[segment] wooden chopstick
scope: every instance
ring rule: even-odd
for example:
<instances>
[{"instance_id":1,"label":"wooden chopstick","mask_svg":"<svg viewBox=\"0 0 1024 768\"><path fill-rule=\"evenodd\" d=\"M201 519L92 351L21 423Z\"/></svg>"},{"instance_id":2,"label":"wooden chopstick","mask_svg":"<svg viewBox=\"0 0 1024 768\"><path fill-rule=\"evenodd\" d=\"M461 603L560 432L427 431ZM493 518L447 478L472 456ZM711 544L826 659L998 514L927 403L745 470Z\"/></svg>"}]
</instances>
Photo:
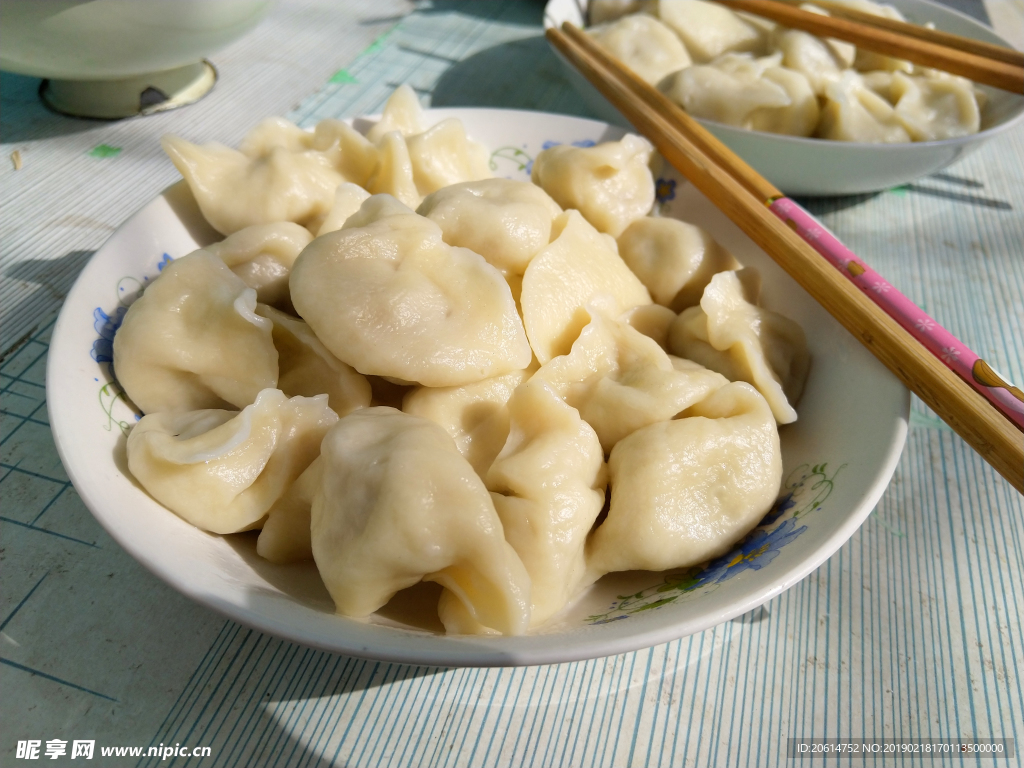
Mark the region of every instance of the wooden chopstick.
<instances>
[{"instance_id":1,"label":"wooden chopstick","mask_svg":"<svg viewBox=\"0 0 1024 768\"><path fill-rule=\"evenodd\" d=\"M771 212L757 196L696 146L670 119L638 95L629 79L623 77L624 66L608 57L595 56L581 41L585 34L566 22L562 30L550 29L546 32L553 45L630 120L632 124L655 144L661 154L794 278L815 299L946 422L1019 491L1024 494L1024 439L1012 424L964 382L918 344L913 337L822 258L812 247Z\"/></svg>"},{"instance_id":2,"label":"wooden chopstick","mask_svg":"<svg viewBox=\"0 0 1024 768\"><path fill-rule=\"evenodd\" d=\"M808 2L827 11L834 16L865 24L951 48L1020 67L1024 67L1024 53L1008 47L978 40L886 17L877 16L849 6L836 0L778 0L785 3L799 6Z\"/></svg>"},{"instance_id":3,"label":"wooden chopstick","mask_svg":"<svg viewBox=\"0 0 1024 768\"><path fill-rule=\"evenodd\" d=\"M844 40L864 49L911 61L917 64L938 69L1018 94L1024 92L1024 67L988 58L889 30L846 19L816 14L773 0L714 0L735 11L743 11L767 18L791 28L803 30L816 35Z\"/></svg>"}]
</instances>

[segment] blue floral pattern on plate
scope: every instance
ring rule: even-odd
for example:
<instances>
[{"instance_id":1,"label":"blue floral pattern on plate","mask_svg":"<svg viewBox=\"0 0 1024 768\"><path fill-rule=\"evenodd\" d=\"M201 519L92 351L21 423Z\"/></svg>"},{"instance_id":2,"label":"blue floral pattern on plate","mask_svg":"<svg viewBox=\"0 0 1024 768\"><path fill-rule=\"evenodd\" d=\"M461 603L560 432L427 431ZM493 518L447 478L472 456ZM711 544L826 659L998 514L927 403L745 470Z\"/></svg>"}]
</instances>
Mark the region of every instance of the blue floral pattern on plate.
<instances>
[{"instance_id":1,"label":"blue floral pattern on plate","mask_svg":"<svg viewBox=\"0 0 1024 768\"><path fill-rule=\"evenodd\" d=\"M676 192L677 182L675 179L657 178L655 185L656 201L662 204L672 200L676 197Z\"/></svg>"},{"instance_id":2,"label":"blue floral pattern on plate","mask_svg":"<svg viewBox=\"0 0 1024 768\"><path fill-rule=\"evenodd\" d=\"M140 297L146 285L150 280L150 276L143 276L141 280L131 276L125 276L120 279L115 287L118 305L108 312L101 307L96 307L93 311L93 326L99 337L92 344L90 355L101 367L105 366L107 381L101 383L99 394L99 403L108 420L102 427L109 432L116 425L125 435L131 429L131 422L115 413L116 407L119 402L127 406L134 413L135 421L142 416L130 402L117 380L113 365L113 340L131 304ZM172 258L165 252L156 266L158 275Z\"/></svg>"},{"instance_id":3,"label":"blue floral pattern on plate","mask_svg":"<svg viewBox=\"0 0 1024 768\"><path fill-rule=\"evenodd\" d=\"M532 169L535 158L527 153L525 145L521 147L506 146L498 148L491 153L489 165L492 171L499 171L498 160L508 161L515 165L515 170L522 171L528 176L532 173ZM584 139L571 142L572 146L586 148L596 146L596 141L589 139ZM564 142L553 140L547 140L542 143L541 150L547 150Z\"/></svg>"}]
</instances>

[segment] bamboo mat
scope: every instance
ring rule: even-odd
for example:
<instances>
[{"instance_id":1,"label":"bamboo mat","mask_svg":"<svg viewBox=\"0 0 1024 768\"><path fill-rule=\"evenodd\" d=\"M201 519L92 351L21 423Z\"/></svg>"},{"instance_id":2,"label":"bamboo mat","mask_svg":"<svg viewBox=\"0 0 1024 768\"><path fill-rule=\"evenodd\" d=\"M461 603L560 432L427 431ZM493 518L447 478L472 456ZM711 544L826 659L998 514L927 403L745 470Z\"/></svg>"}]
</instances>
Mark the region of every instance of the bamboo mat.
<instances>
[{"instance_id":1,"label":"bamboo mat","mask_svg":"<svg viewBox=\"0 0 1024 768\"><path fill-rule=\"evenodd\" d=\"M866 524L818 571L750 615L694 636L638 652L579 663L519 669L443 670L366 661L310 650L237 625L177 594L136 564L95 523L68 482L50 438L42 382L53 314L81 266L114 228L177 176L155 141L164 132L233 143L262 116L285 112L301 123L378 111L395 84L410 82L426 104L517 107L589 115L540 36L540 2L460 2L407 3L284 1L255 33L213 59L222 75L214 95L189 110L103 125L49 115L33 100L38 81L2 75L3 153L21 150L24 166L0 170L0 303L3 358L0 368L0 764L17 766L17 740L38 740L96 740L96 764L236 766L672 766L805 764L786 757L787 739L812 737L909 738L1024 738L1024 638L1024 502L915 399L909 441L892 483ZM829 227L911 298L1012 379L1024 382L1024 130L1002 136L942 173L872 196L807 202ZM102 758L100 748L175 744L210 746L210 757L190 759ZM948 757L901 760L901 765L1020 764L1019 757L998 762ZM967 8L995 18L1021 10L1009 0ZM891 764L879 758L826 764ZM81 764L67 756L46 764Z\"/></svg>"}]
</instances>

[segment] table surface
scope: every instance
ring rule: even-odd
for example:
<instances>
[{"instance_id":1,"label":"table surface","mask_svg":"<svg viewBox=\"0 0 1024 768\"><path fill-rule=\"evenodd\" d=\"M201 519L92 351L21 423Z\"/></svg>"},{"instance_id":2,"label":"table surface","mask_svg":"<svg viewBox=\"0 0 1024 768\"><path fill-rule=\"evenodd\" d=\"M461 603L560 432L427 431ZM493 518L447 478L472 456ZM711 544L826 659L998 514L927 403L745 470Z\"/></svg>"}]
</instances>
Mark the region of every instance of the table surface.
<instances>
[{"instance_id":1,"label":"table surface","mask_svg":"<svg viewBox=\"0 0 1024 768\"><path fill-rule=\"evenodd\" d=\"M240 626L174 592L125 554L94 521L68 481L49 435L43 383L54 314L84 264L116 227L178 176L156 141L163 132L233 144L263 116L285 113L304 126L324 118L374 113L395 86L408 81L427 105L500 106L589 115L540 35L541 3L512 1L407 3L401 0L286 0L249 36L213 57L221 79L209 97L184 110L112 123L69 119L46 112L35 97L39 81L3 73L0 190L0 568L0 763L14 765L17 740L96 740L96 759L102 746L209 745L212 756L190 760L123 757L110 764L445 766L503 765L672 766L786 763L787 738L1024 738L1024 504L1021 497L915 398L908 443L889 489L862 528L818 571L751 614L691 637L630 654L576 663L533 668L447 670L374 662L311 650ZM806 202L855 251L1013 381L1024 381L1024 130L1007 133L942 173L878 194ZM1018 0L960 0L957 7L993 21L1010 39L1024 31L1024 10ZM936 765L963 761L944 758L905 762ZM5 159L18 150L21 170Z\"/></svg>"}]
</instances>

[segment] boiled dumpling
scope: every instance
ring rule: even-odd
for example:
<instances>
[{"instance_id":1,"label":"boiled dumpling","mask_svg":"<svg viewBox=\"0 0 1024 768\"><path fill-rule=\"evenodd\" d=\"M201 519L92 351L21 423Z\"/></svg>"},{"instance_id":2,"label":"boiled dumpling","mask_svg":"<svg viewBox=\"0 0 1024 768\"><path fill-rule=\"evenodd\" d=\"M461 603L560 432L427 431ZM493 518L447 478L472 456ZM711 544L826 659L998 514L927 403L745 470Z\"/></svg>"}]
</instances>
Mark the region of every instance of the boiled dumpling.
<instances>
[{"instance_id":1,"label":"boiled dumpling","mask_svg":"<svg viewBox=\"0 0 1024 768\"><path fill-rule=\"evenodd\" d=\"M341 230L319 237L303 251L293 268L290 283L293 305L332 354L361 372L437 387L462 385L524 368L531 362L530 348L509 289L500 273L474 252L444 244L438 226L385 195L370 197Z\"/></svg>"},{"instance_id":2,"label":"boiled dumpling","mask_svg":"<svg viewBox=\"0 0 1024 768\"><path fill-rule=\"evenodd\" d=\"M304 130L285 118L276 116L264 119L246 134L239 146L239 151L253 160L268 155L273 149L282 148L290 152L303 152L314 148L315 137L313 132Z\"/></svg>"},{"instance_id":3,"label":"boiled dumpling","mask_svg":"<svg viewBox=\"0 0 1024 768\"><path fill-rule=\"evenodd\" d=\"M269 510L257 541L257 554L266 559L279 564L285 564L312 559L311 530L311 509L313 498L321 480L322 459L318 456L277 500Z\"/></svg>"},{"instance_id":4,"label":"boiled dumpling","mask_svg":"<svg viewBox=\"0 0 1024 768\"><path fill-rule=\"evenodd\" d=\"M989 100L988 92L967 78L937 69L914 65L913 78L922 78L929 81L951 81L969 87L980 110L984 110ZM903 73L880 73L887 74L894 78ZM865 83L868 78L877 73L865 73ZM896 99L898 95L894 94L892 99Z\"/></svg>"},{"instance_id":5,"label":"boiled dumpling","mask_svg":"<svg viewBox=\"0 0 1024 768\"><path fill-rule=\"evenodd\" d=\"M662 0L658 5L658 17L679 36L693 60L699 63L708 62L726 53L735 52L751 52L757 54L762 52L766 43L764 33L761 29L722 5L702 0Z\"/></svg>"},{"instance_id":6,"label":"boiled dumpling","mask_svg":"<svg viewBox=\"0 0 1024 768\"><path fill-rule=\"evenodd\" d=\"M341 229L346 230L365 228L386 218L409 215L415 213L393 196L382 194L368 197L352 215L348 217Z\"/></svg>"},{"instance_id":7,"label":"boiled dumpling","mask_svg":"<svg viewBox=\"0 0 1024 768\"><path fill-rule=\"evenodd\" d=\"M806 77L816 95L822 96L827 85L840 77L842 72L852 66L856 55L856 47L840 40L820 38L804 31L777 27L772 36L772 47L782 55L782 66L799 72ZM813 13L828 16L827 12L812 5L801 5L800 9Z\"/></svg>"},{"instance_id":8,"label":"boiled dumpling","mask_svg":"<svg viewBox=\"0 0 1024 768\"><path fill-rule=\"evenodd\" d=\"M425 118L418 98L414 90L408 84L402 84L395 89L389 97L385 105L381 119L367 131L366 138L372 143L377 143L388 133L395 131L406 137L421 133L426 129Z\"/></svg>"},{"instance_id":9,"label":"boiled dumpling","mask_svg":"<svg viewBox=\"0 0 1024 768\"><path fill-rule=\"evenodd\" d=\"M212 143L200 146L174 136L165 136L161 141L162 146L188 184L204 216L213 227L224 234L231 234L251 225L285 221L305 224L325 214L331 207L335 190L344 179L326 156L316 151L294 152L283 146L271 146L267 154L254 158L220 144Z\"/></svg>"},{"instance_id":10,"label":"boiled dumpling","mask_svg":"<svg viewBox=\"0 0 1024 768\"><path fill-rule=\"evenodd\" d=\"M406 139L416 187L420 195L424 196L453 184L489 179L493 176L489 166L490 155L484 146L467 138L462 122L456 118L450 118L440 122L427 130Z\"/></svg>"},{"instance_id":11,"label":"boiled dumpling","mask_svg":"<svg viewBox=\"0 0 1024 768\"><path fill-rule=\"evenodd\" d=\"M113 363L118 380L131 400L145 413L165 411L190 411L207 408L244 407L253 402L260 391L277 386L279 357L272 340L272 323L256 314L256 294L217 257L201 250L170 262L128 311L113 341Z\"/></svg>"},{"instance_id":12,"label":"boiled dumpling","mask_svg":"<svg viewBox=\"0 0 1024 768\"><path fill-rule=\"evenodd\" d=\"M452 592L446 589L442 591L437 607L437 613L447 635L474 635L501 636L501 632L486 626L476 619L471 612L459 598Z\"/></svg>"},{"instance_id":13,"label":"boiled dumpling","mask_svg":"<svg viewBox=\"0 0 1024 768\"><path fill-rule=\"evenodd\" d=\"M317 231L317 236L336 231L342 227L349 217L356 213L364 202L370 197L370 193L361 187L353 183L345 182L336 189L334 202Z\"/></svg>"},{"instance_id":14,"label":"boiled dumpling","mask_svg":"<svg viewBox=\"0 0 1024 768\"><path fill-rule=\"evenodd\" d=\"M232 533L257 527L268 511L318 455L324 435L339 419L328 406L326 396L287 398L280 390L266 389L243 411L201 410L182 413L157 413L144 416L129 434L127 444L128 466L133 476L156 500L199 528L216 533Z\"/></svg>"},{"instance_id":15,"label":"boiled dumpling","mask_svg":"<svg viewBox=\"0 0 1024 768\"><path fill-rule=\"evenodd\" d=\"M551 386L542 381L533 380L516 389L508 405L511 421L511 431L504 446L487 473L486 480L507 540L519 555L531 580L532 611L531 626L539 626L562 609L578 592L585 575L585 541L605 502L606 470L603 453L596 434L575 409L565 404Z\"/></svg>"},{"instance_id":16,"label":"boiled dumpling","mask_svg":"<svg viewBox=\"0 0 1024 768\"><path fill-rule=\"evenodd\" d=\"M818 102L808 80L801 73L780 66L781 54L754 60L749 54L726 54L705 65L691 66L665 79L659 87L667 96L695 117L716 121L746 129L800 136L811 136L819 117Z\"/></svg>"},{"instance_id":17,"label":"boiled dumpling","mask_svg":"<svg viewBox=\"0 0 1024 768\"><path fill-rule=\"evenodd\" d=\"M255 289L258 302L281 307L291 307L287 282L291 267L300 252L312 240L312 236L305 228L290 222L278 222L251 226L234 233L222 241L203 249L219 258L249 287Z\"/></svg>"},{"instance_id":18,"label":"boiled dumpling","mask_svg":"<svg viewBox=\"0 0 1024 768\"><path fill-rule=\"evenodd\" d=\"M823 95L828 84L838 79L844 69L848 68L827 41L802 31L786 29L778 32L774 44L775 49L782 53L782 65L791 70L801 73L807 80L816 95Z\"/></svg>"},{"instance_id":19,"label":"boiled dumpling","mask_svg":"<svg viewBox=\"0 0 1024 768\"><path fill-rule=\"evenodd\" d=\"M895 107L895 117L914 141L933 141L954 138L977 133L980 127L980 112L971 81L958 77L932 78L907 76L898 72L893 75L893 92L896 98Z\"/></svg>"},{"instance_id":20,"label":"boiled dumpling","mask_svg":"<svg viewBox=\"0 0 1024 768\"><path fill-rule=\"evenodd\" d=\"M647 82L655 86L664 76L691 65L692 61L686 49L672 30L652 16L643 13L624 17L605 25L589 28L589 32L602 48L625 64Z\"/></svg>"},{"instance_id":21,"label":"boiled dumpling","mask_svg":"<svg viewBox=\"0 0 1024 768\"><path fill-rule=\"evenodd\" d=\"M724 376L694 364L680 371L658 344L626 324L592 312L590 323L583 329L568 355L556 357L543 365L530 381L545 381L593 427L605 452L609 452L617 442L633 432L652 423L670 419L728 383Z\"/></svg>"},{"instance_id":22,"label":"boiled dumpling","mask_svg":"<svg viewBox=\"0 0 1024 768\"><path fill-rule=\"evenodd\" d=\"M346 123L335 119L326 119L319 122L313 131L305 131L282 117L271 117L263 121L248 133L239 147L239 151L253 159L263 158L279 147L291 153L310 157L318 155L328 162L347 182L341 186L364 185L378 164L379 154L376 148L363 136ZM321 227L325 213L320 213L303 224L312 232L316 234Z\"/></svg>"},{"instance_id":23,"label":"boiled dumpling","mask_svg":"<svg viewBox=\"0 0 1024 768\"><path fill-rule=\"evenodd\" d=\"M279 375L278 386L287 396L327 394L329 406L341 417L356 409L369 406L371 398L371 387L366 378L338 359L318 340L305 322L265 305L258 305L257 314L273 322L273 341L279 355Z\"/></svg>"},{"instance_id":24,"label":"boiled dumpling","mask_svg":"<svg viewBox=\"0 0 1024 768\"><path fill-rule=\"evenodd\" d=\"M562 211L545 191L532 183L494 178L452 185L431 194L423 202L416 212L435 222L441 228L443 240L450 245L468 248L481 255L491 264L506 274L522 275L533 256L550 243L552 222Z\"/></svg>"},{"instance_id":25,"label":"boiled dumpling","mask_svg":"<svg viewBox=\"0 0 1024 768\"><path fill-rule=\"evenodd\" d=\"M856 77L849 79L868 89L884 99L894 106L898 98L894 91L895 77L896 73L892 72L879 70L862 74L858 80Z\"/></svg>"},{"instance_id":26,"label":"boiled dumpling","mask_svg":"<svg viewBox=\"0 0 1024 768\"><path fill-rule=\"evenodd\" d=\"M519 557L504 538L503 529L486 488L444 429L432 422L388 408L361 409L340 420L322 442L323 473L320 488L313 498L311 531L313 556L339 613L363 618L386 604L394 594L423 580L438 582L453 595L479 624L513 636L526 632L530 619L530 580Z\"/></svg>"},{"instance_id":27,"label":"boiled dumpling","mask_svg":"<svg viewBox=\"0 0 1024 768\"><path fill-rule=\"evenodd\" d=\"M428 419L443 427L454 440L459 451L469 462L479 476L483 477L504 445L509 433L509 414L507 403L514 390L533 373L528 369L510 373L461 386L440 388L420 387L407 394L402 403L402 410L412 415Z\"/></svg>"},{"instance_id":28,"label":"boiled dumpling","mask_svg":"<svg viewBox=\"0 0 1024 768\"><path fill-rule=\"evenodd\" d=\"M671 218L645 217L634 222L620 235L617 241L620 255L624 261L649 290L654 301L677 312L699 303L706 285L717 272L736 269L740 266L734 257L699 227Z\"/></svg>"},{"instance_id":29,"label":"boiled dumpling","mask_svg":"<svg viewBox=\"0 0 1024 768\"><path fill-rule=\"evenodd\" d=\"M648 166L654 149L647 140L628 133L619 142L608 142L590 147L577 147L569 145L556 145L539 153L532 167L532 181L542 187L563 209L576 209L598 230L616 237L633 221L649 212L655 200L654 179Z\"/></svg>"},{"instance_id":30,"label":"boiled dumpling","mask_svg":"<svg viewBox=\"0 0 1024 768\"><path fill-rule=\"evenodd\" d=\"M910 141L910 136L897 117L893 106L884 98L866 87L863 79L854 72L845 72L839 80L828 85L825 91L825 101L821 113L821 120L816 132L817 137L834 140L876 143L894 143Z\"/></svg>"},{"instance_id":31,"label":"boiled dumpling","mask_svg":"<svg viewBox=\"0 0 1024 768\"><path fill-rule=\"evenodd\" d=\"M770 409L761 394L744 382L727 385L687 411L683 418L649 425L617 443L608 461L611 491L609 513L588 542L587 557L591 580L607 572L629 570L667 570L694 565L725 553L741 537L758 524L774 503L781 484L782 463L778 431Z\"/></svg>"},{"instance_id":32,"label":"boiled dumpling","mask_svg":"<svg viewBox=\"0 0 1024 768\"><path fill-rule=\"evenodd\" d=\"M803 331L798 324L783 316L756 306L756 292L743 284L737 272L723 272L715 276L706 288L700 305L682 312L670 331L670 349L677 355L697 362L724 375L732 381L744 381L753 385L767 400L779 424L794 422L797 416L794 406L802 392L809 366L809 355Z\"/></svg>"},{"instance_id":33,"label":"boiled dumpling","mask_svg":"<svg viewBox=\"0 0 1024 768\"><path fill-rule=\"evenodd\" d=\"M313 148L326 157L347 182L364 186L379 161L378 151L369 140L346 123L335 119L324 119L315 126Z\"/></svg>"},{"instance_id":34,"label":"boiled dumpling","mask_svg":"<svg viewBox=\"0 0 1024 768\"><path fill-rule=\"evenodd\" d=\"M393 131L384 135L378 142L379 160L375 170L367 182L366 189L373 194L386 194L392 196L411 209L415 209L421 203L422 197L417 188L413 173L413 167L406 141L398 131Z\"/></svg>"},{"instance_id":35,"label":"boiled dumpling","mask_svg":"<svg viewBox=\"0 0 1024 768\"><path fill-rule=\"evenodd\" d=\"M379 152L379 163L366 183L366 188L373 194L389 193L414 210L424 196L452 184L490 178L489 154L483 146L467 138L462 122L454 118L446 119L429 128L415 92L407 85L402 85L393 92L386 103L382 117L367 133L367 139L377 145Z\"/></svg>"},{"instance_id":36,"label":"boiled dumpling","mask_svg":"<svg viewBox=\"0 0 1024 768\"><path fill-rule=\"evenodd\" d=\"M543 364L555 356L568 353L578 334L589 321L587 306L593 302L599 303L604 311L615 317L635 306L651 303L646 289L617 254L614 240L598 232L576 211L570 209L555 219L552 228L552 242L531 260L524 275L520 300L527 335L537 359Z\"/></svg>"},{"instance_id":37,"label":"boiled dumpling","mask_svg":"<svg viewBox=\"0 0 1024 768\"><path fill-rule=\"evenodd\" d=\"M912 72L914 65L909 61L895 58L858 47L854 64L857 70L865 72L879 70ZM873 0L843 0L843 4L853 9L873 15L899 21L907 21L895 6L873 2Z\"/></svg>"},{"instance_id":38,"label":"boiled dumpling","mask_svg":"<svg viewBox=\"0 0 1024 768\"><path fill-rule=\"evenodd\" d=\"M306 131L282 117L272 117L264 120L247 134L239 146L239 151L254 160L265 157L278 147L292 153L321 154L349 183L364 184L377 163L377 152L372 143L346 123L335 119L325 119L318 123L313 131Z\"/></svg>"},{"instance_id":39,"label":"boiled dumpling","mask_svg":"<svg viewBox=\"0 0 1024 768\"><path fill-rule=\"evenodd\" d=\"M411 208L416 208L426 195L453 184L490 178L489 155L481 145L468 139L460 121L454 118L445 120L420 134L405 138L396 130L386 134L378 143L380 162L367 183L367 189L374 194L390 194Z\"/></svg>"}]
</instances>

